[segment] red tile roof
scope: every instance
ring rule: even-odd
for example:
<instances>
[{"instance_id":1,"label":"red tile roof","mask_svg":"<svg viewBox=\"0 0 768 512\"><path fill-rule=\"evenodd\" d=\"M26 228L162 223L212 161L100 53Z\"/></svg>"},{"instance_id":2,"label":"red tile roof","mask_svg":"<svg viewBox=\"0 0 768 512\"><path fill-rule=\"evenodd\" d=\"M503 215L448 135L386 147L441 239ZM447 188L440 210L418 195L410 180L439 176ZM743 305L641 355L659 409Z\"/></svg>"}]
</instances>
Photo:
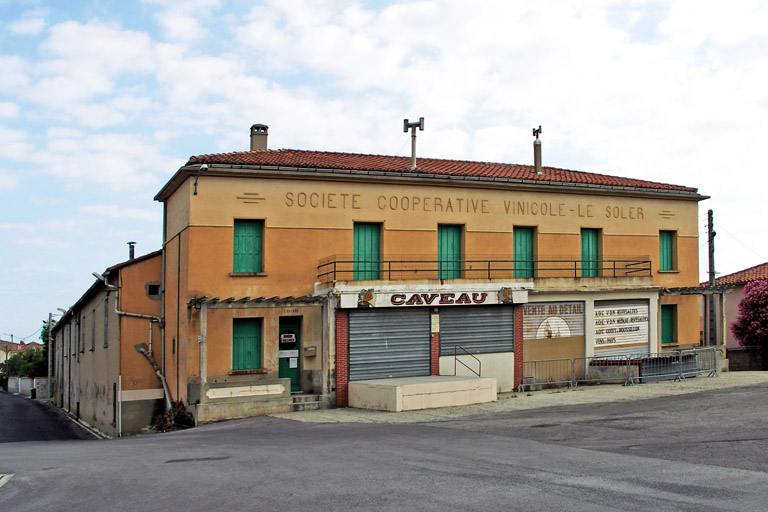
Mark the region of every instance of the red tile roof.
<instances>
[{"instance_id":1,"label":"red tile roof","mask_svg":"<svg viewBox=\"0 0 768 512\"><path fill-rule=\"evenodd\" d=\"M410 170L411 158L406 157L343 153L285 149L281 150L261 150L192 156L186 165L203 164L216 164L246 166L260 166L357 171L368 172L442 176L451 177L494 179L532 182L555 183L642 189L661 191L696 193L697 189L677 185L548 167L542 167L542 175L535 174L533 166L512 164L423 158L417 158L417 170Z\"/></svg>"},{"instance_id":2,"label":"red tile roof","mask_svg":"<svg viewBox=\"0 0 768 512\"><path fill-rule=\"evenodd\" d=\"M762 280L768 280L768 262L766 263L760 264L747 269L736 272L716 279L716 285L737 284L744 284L750 282ZM706 285L706 282L701 284Z\"/></svg>"}]
</instances>

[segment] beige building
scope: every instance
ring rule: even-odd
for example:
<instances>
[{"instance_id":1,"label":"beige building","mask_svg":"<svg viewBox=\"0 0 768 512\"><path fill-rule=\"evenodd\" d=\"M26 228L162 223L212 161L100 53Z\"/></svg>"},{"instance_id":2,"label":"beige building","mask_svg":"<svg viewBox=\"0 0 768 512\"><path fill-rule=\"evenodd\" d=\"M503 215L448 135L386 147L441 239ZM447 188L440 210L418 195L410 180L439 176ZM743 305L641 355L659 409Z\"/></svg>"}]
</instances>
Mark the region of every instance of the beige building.
<instances>
[{"instance_id":1,"label":"beige building","mask_svg":"<svg viewBox=\"0 0 768 512\"><path fill-rule=\"evenodd\" d=\"M162 382L145 356L139 353L135 347L144 343L148 352L156 357L161 345L161 305L162 253L157 251L108 268L54 326L52 331L53 343L53 398L56 405L68 411L81 421L111 437L138 433L153 422L155 416L164 412L164 395Z\"/></svg>"},{"instance_id":2,"label":"beige building","mask_svg":"<svg viewBox=\"0 0 768 512\"><path fill-rule=\"evenodd\" d=\"M546 167L421 158L413 169L411 158L312 151L267 149L267 126L253 125L250 151L194 156L176 172L155 197L164 204L163 249L163 342L159 362L174 400L184 401L200 422L315 406L348 405L350 381L460 373L477 364L483 376L495 378L500 392L519 386L523 361L608 355L644 354L699 344L699 308L696 296L659 296L662 289L698 285L698 202L704 198L695 188Z\"/></svg>"}]
</instances>

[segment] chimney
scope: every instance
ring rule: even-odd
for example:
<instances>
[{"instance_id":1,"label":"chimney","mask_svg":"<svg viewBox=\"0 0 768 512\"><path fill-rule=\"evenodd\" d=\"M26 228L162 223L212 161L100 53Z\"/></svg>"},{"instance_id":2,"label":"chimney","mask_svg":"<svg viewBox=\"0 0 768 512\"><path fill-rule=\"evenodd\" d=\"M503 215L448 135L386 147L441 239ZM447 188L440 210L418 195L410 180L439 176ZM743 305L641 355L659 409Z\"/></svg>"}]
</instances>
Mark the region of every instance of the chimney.
<instances>
[{"instance_id":1,"label":"chimney","mask_svg":"<svg viewBox=\"0 0 768 512\"><path fill-rule=\"evenodd\" d=\"M535 172L538 176L542 174L541 142L539 138L540 133L541 135L542 129L540 125L538 129L534 128L533 130L533 134L536 138L534 142L534 164Z\"/></svg>"},{"instance_id":2,"label":"chimney","mask_svg":"<svg viewBox=\"0 0 768 512\"><path fill-rule=\"evenodd\" d=\"M135 256L134 248L136 244L136 242L132 241L130 241L126 243L129 247L129 260L133 260Z\"/></svg>"},{"instance_id":3,"label":"chimney","mask_svg":"<svg viewBox=\"0 0 768 512\"><path fill-rule=\"evenodd\" d=\"M250 133L250 151L261 150L266 150L267 148L268 126L263 124L255 124L251 126Z\"/></svg>"}]
</instances>

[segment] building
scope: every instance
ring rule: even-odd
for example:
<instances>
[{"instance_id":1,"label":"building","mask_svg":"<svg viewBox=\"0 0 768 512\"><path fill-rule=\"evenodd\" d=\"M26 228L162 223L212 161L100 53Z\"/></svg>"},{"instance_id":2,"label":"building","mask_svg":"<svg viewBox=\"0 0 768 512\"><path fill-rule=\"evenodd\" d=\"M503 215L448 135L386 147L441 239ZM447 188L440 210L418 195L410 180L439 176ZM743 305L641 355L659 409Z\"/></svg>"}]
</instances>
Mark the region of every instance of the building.
<instances>
[{"instance_id":1,"label":"building","mask_svg":"<svg viewBox=\"0 0 768 512\"><path fill-rule=\"evenodd\" d=\"M21 342L17 343L12 341L0 340L0 364L2 364L15 354L24 352L30 350L43 350L43 344L36 342Z\"/></svg>"},{"instance_id":2,"label":"building","mask_svg":"<svg viewBox=\"0 0 768 512\"><path fill-rule=\"evenodd\" d=\"M164 412L164 395L162 382L145 356L135 349L137 345L145 344L147 353L154 356L161 347L162 313L161 303L162 253L157 251L135 259L132 246L130 259L107 269L82 296L61 318L52 329L53 345L53 398L56 405L68 411L81 421L109 436L139 433L145 427L153 423L155 416Z\"/></svg>"},{"instance_id":3,"label":"building","mask_svg":"<svg viewBox=\"0 0 768 512\"><path fill-rule=\"evenodd\" d=\"M306 399L328 407L350 404L350 386L363 381L469 372L458 361L496 380L497 391L508 391L520 385L524 360L655 353L664 349L699 345L699 298L660 294L661 290L698 286L698 202L706 198L690 187L545 167L538 156L533 166L315 151L267 149L268 127L253 125L250 151L194 156L176 172L154 198L164 205L162 266L164 297L161 365L173 400L185 401L199 422L290 410Z\"/></svg>"},{"instance_id":4,"label":"building","mask_svg":"<svg viewBox=\"0 0 768 512\"><path fill-rule=\"evenodd\" d=\"M714 287L722 292L715 296L711 295L708 297L714 297L714 322L702 321L702 329L705 339L714 338L720 340L725 340L729 371L739 371L765 370L768 362L763 360L754 347L742 347L732 332L729 326L739 317L739 310L738 306L743 297L745 285L751 282L760 281L768 281L768 263L763 263L737 272L716 278ZM702 302L702 319L709 315L706 300ZM708 283L702 283L701 287L706 287ZM715 336L710 336L711 332Z\"/></svg>"}]
</instances>

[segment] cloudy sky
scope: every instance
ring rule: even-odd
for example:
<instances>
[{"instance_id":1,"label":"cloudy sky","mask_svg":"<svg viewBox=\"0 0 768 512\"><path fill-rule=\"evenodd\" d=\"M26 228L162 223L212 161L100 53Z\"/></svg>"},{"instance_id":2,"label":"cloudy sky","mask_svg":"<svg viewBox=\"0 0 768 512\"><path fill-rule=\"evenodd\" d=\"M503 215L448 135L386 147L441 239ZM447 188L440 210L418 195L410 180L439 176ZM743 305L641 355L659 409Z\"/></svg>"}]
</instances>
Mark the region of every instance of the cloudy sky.
<instances>
[{"instance_id":1,"label":"cloudy sky","mask_svg":"<svg viewBox=\"0 0 768 512\"><path fill-rule=\"evenodd\" d=\"M693 186L713 198L700 204L700 230L705 230L707 209L715 210L718 272L727 274L768 260L765 147L768 143L768 2L732 0L728 2L613 0L523 2L502 0L364 1L85 0L67 1L0 0L0 209L0 336L33 339L47 312L71 306L94 280L90 274L127 259L127 240L137 241L137 255L161 248L161 205L151 198L190 155L248 149L250 124L269 124L269 147L410 155L409 137L402 132L402 118L426 117L426 131L419 134L419 152L422 156L531 164L533 127L541 125L545 165ZM701 277L706 280L706 237L701 237Z\"/></svg>"}]
</instances>

